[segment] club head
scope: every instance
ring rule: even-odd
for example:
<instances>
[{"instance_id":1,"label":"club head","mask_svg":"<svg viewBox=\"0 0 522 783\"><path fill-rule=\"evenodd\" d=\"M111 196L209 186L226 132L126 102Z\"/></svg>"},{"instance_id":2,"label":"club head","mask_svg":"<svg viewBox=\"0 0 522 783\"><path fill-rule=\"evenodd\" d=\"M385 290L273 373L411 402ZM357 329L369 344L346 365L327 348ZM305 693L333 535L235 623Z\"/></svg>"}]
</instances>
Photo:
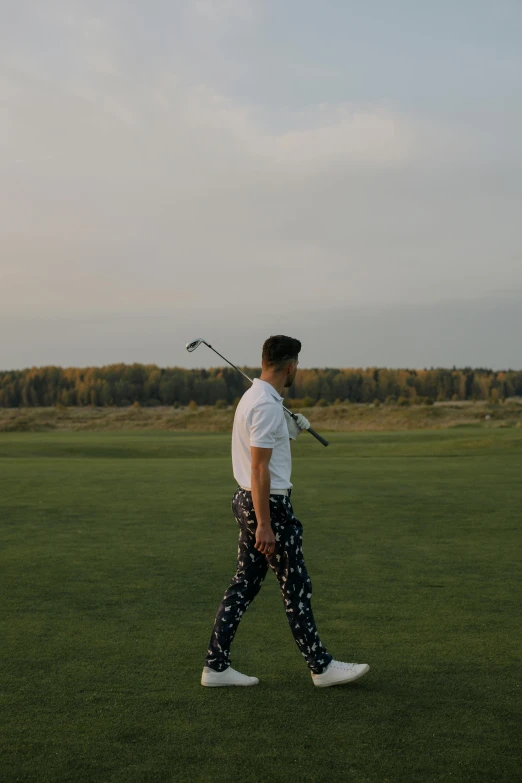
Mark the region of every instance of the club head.
<instances>
[{"instance_id":1,"label":"club head","mask_svg":"<svg viewBox=\"0 0 522 783\"><path fill-rule=\"evenodd\" d=\"M187 351L192 352L202 343L206 344L204 340L200 338L188 343L187 343L186 347Z\"/></svg>"}]
</instances>

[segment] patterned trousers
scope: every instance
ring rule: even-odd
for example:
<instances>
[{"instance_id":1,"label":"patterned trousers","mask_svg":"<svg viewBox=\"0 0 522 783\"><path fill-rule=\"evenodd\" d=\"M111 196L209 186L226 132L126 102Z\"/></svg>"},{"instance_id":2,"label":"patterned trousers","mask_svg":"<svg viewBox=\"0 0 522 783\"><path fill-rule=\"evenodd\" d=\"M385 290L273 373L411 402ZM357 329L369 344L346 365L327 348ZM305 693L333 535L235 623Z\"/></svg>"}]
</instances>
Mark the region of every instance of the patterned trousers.
<instances>
[{"instance_id":1,"label":"patterned trousers","mask_svg":"<svg viewBox=\"0 0 522 783\"><path fill-rule=\"evenodd\" d=\"M332 658L320 641L315 624L311 606L312 584L304 563L302 548L302 523L294 516L290 496L270 495L271 526L276 539L275 550L269 557L261 553L254 547L257 524L251 492L238 487L232 499L232 509L239 528L239 539L237 569L230 586L225 593L217 613L207 653L205 666L221 672L230 666L230 647L242 616L259 591L269 567L273 570L279 582L288 621L297 645L312 672L320 673L326 669Z\"/></svg>"}]
</instances>

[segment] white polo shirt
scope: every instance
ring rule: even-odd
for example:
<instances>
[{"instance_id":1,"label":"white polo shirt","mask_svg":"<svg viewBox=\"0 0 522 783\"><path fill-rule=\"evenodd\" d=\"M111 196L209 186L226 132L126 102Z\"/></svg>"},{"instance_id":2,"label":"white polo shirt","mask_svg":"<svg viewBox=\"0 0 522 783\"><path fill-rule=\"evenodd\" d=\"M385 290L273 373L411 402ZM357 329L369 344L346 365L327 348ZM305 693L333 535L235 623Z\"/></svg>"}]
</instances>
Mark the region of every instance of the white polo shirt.
<instances>
[{"instance_id":1,"label":"white polo shirt","mask_svg":"<svg viewBox=\"0 0 522 783\"><path fill-rule=\"evenodd\" d=\"M289 433L283 409L283 399L272 385L260 379L254 379L253 384L243 395L236 409L232 437L232 458L234 478L240 486L251 488L251 446L273 449L269 465L271 490L292 488L291 477L291 457Z\"/></svg>"}]
</instances>

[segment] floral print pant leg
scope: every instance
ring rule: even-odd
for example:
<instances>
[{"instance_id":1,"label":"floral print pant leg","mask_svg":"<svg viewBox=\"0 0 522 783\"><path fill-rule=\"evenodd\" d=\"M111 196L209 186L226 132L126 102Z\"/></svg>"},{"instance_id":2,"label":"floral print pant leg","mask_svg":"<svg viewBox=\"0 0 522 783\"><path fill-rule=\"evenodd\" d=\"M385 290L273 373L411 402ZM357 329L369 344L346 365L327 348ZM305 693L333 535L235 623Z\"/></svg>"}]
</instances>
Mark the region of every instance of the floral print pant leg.
<instances>
[{"instance_id":1,"label":"floral print pant leg","mask_svg":"<svg viewBox=\"0 0 522 783\"><path fill-rule=\"evenodd\" d=\"M318 674L325 670L332 658L321 643L315 624L311 606L312 584L304 563L302 547L302 523L294 516L290 496L270 495L271 524L276 539L275 552L269 556L262 555L254 546L257 524L251 492L238 488L232 500L232 509L239 528L239 537L237 569L230 586L226 591L217 613L206 657L206 666L219 671L225 670L230 664L230 647L242 616L259 591L269 567L274 571L279 582L288 621L295 640L311 671Z\"/></svg>"}]
</instances>

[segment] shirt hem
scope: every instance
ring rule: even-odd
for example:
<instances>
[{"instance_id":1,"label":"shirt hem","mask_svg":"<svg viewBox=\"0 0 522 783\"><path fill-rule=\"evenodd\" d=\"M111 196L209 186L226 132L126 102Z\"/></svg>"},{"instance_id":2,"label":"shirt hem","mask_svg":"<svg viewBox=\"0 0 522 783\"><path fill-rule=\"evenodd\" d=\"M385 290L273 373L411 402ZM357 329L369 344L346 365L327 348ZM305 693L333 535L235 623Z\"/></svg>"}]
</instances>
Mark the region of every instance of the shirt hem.
<instances>
[{"instance_id":1,"label":"shirt hem","mask_svg":"<svg viewBox=\"0 0 522 783\"><path fill-rule=\"evenodd\" d=\"M270 489L270 491L275 490L288 490L293 489L293 485L289 486L283 487L275 487L271 486ZM237 485L243 488L244 488L243 485L239 484L239 481ZM252 491L250 487L248 491Z\"/></svg>"}]
</instances>

